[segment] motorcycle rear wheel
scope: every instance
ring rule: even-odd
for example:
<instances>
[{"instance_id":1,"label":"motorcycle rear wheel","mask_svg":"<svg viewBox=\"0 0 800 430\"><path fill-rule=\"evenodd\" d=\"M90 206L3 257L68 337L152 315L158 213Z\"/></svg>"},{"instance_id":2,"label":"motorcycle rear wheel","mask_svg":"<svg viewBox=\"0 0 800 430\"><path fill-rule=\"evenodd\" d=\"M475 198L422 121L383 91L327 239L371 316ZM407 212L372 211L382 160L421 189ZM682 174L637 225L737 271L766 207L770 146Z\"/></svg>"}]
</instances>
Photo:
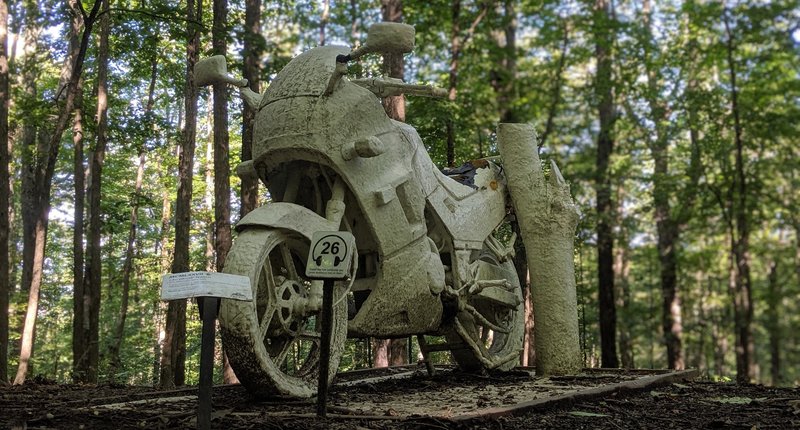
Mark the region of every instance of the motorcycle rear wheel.
<instances>
[{"instance_id":1,"label":"motorcycle rear wheel","mask_svg":"<svg viewBox=\"0 0 800 430\"><path fill-rule=\"evenodd\" d=\"M305 277L305 264L309 246L309 234L287 230L249 226L239 234L226 260L224 272L249 276L253 290L253 302L223 300L220 309L220 322L224 349L239 380L252 393L258 396L279 395L307 398L316 394L319 371L321 332L319 321L320 311L304 311L303 304L308 297L312 281ZM344 348L347 332L346 302L334 294L333 322L329 363L329 383L334 378Z\"/></svg>"},{"instance_id":2,"label":"motorcycle rear wheel","mask_svg":"<svg viewBox=\"0 0 800 430\"><path fill-rule=\"evenodd\" d=\"M518 355L522 348L525 316L522 290L513 264L510 259L502 263L497 262L493 257L489 259L473 261L471 269L475 272L475 280L498 280L505 279L510 285L507 291L517 298L519 304L515 307L502 306L478 294L460 298L466 301L483 320L465 309L458 312L452 324L445 332L448 343L464 345L451 351L453 358L462 370L474 372L494 369L504 371L515 367L518 362ZM493 329L491 325L500 328L503 332Z\"/></svg>"}]
</instances>

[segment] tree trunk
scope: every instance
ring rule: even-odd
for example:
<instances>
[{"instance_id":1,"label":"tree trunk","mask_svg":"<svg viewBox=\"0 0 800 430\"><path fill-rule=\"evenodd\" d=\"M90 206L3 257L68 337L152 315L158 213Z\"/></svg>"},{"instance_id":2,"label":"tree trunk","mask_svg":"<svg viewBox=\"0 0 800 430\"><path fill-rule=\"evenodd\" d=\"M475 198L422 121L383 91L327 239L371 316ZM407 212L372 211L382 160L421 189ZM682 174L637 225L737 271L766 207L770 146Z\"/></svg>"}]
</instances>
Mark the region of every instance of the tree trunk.
<instances>
[{"instance_id":1,"label":"tree trunk","mask_svg":"<svg viewBox=\"0 0 800 430\"><path fill-rule=\"evenodd\" d=\"M513 232L517 234L517 238L514 244L515 255L513 257L514 266L523 291L525 319L525 326L523 338L523 350L521 351L520 364L523 366L529 366L535 363L535 317L533 311L533 299L531 294L530 273L528 268L526 247L522 239L522 233L519 226L519 216L515 215L514 221L511 224Z\"/></svg>"},{"instance_id":2,"label":"tree trunk","mask_svg":"<svg viewBox=\"0 0 800 430\"><path fill-rule=\"evenodd\" d=\"M140 149L138 167L131 210L129 231L127 240L125 257L123 265L122 280L122 288L120 292L120 306L113 332L112 342L109 348L108 354L109 358L109 379L114 382L117 378L117 373L122 365L120 354L121 346L124 334L125 322L127 317L130 292L130 283L138 225L138 212L139 206L138 202L142 187L146 157L146 153Z\"/></svg>"},{"instance_id":3,"label":"tree trunk","mask_svg":"<svg viewBox=\"0 0 800 430\"><path fill-rule=\"evenodd\" d=\"M358 9L358 0L350 0L350 8L349 8L351 20L350 25L350 40L351 45L355 45L355 44L359 39L358 24L360 16Z\"/></svg>"},{"instance_id":4,"label":"tree trunk","mask_svg":"<svg viewBox=\"0 0 800 430\"><path fill-rule=\"evenodd\" d=\"M384 367L383 357L387 358L385 365L398 365L407 363L407 343L405 339L375 339L375 367ZM403 94L396 96L387 97L382 100L385 111L390 118L401 122L405 122L405 98ZM382 19L386 22L403 22L403 5L402 0L381 0ZM384 73L389 77L402 79L404 75L404 62L402 54L384 55L383 62Z\"/></svg>"},{"instance_id":5,"label":"tree trunk","mask_svg":"<svg viewBox=\"0 0 800 430\"><path fill-rule=\"evenodd\" d=\"M165 341L165 311L167 307L162 301L158 300L154 304L155 323L153 340L153 366L152 381L154 386L159 384L160 374L160 367L162 355L162 345ZM171 201L167 187L162 190L162 208L160 238L159 245L160 273L167 273L170 269L170 260L171 254L168 247L170 234L169 233L171 217Z\"/></svg>"},{"instance_id":6,"label":"tree trunk","mask_svg":"<svg viewBox=\"0 0 800 430\"><path fill-rule=\"evenodd\" d=\"M544 130L540 136L539 145L541 147L546 145L548 139L555 127L555 119L558 112L558 107L561 102L561 92L563 81L564 70L566 66L566 62L569 43L569 22L565 20L563 23L563 35L559 58L557 67L553 81L553 85L551 91L551 99Z\"/></svg>"},{"instance_id":7,"label":"tree trunk","mask_svg":"<svg viewBox=\"0 0 800 430\"><path fill-rule=\"evenodd\" d=\"M517 239L514 245L515 253L513 258L515 269L523 291L524 311L525 318L524 321L523 348L521 352L520 363L521 366L531 366L535 361L535 340L534 336L535 324L533 310L533 300L531 296L531 292L529 274L527 262L527 254L522 240L522 236L517 221L514 221L512 225L513 230L517 235Z\"/></svg>"},{"instance_id":8,"label":"tree trunk","mask_svg":"<svg viewBox=\"0 0 800 430\"><path fill-rule=\"evenodd\" d=\"M83 79L79 80L75 102L73 126L74 166L74 187L75 193L74 202L73 243L73 308L72 331L72 351L73 355L72 370L73 382L83 382L84 374L82 364L87 360L83 332L85 314L84 309L84 250L85 194L86 190L85 186L86 174L83 137ZM70 52L76 52L79 46L78 35L80 28L80 14L75 14L73 22L73 29L70 33L69 41L70 45Z\"/></svg>"},{"instance_id":9,"label":"tree trunk","mask_svg":"<svg viewBox=\"0 0 800 430\"><path fill-rule=\"evenodd\" d=\"M27 167L33 176L33 186L26 190L29 209L33 210L31 218L25 217L31 227L27 229L32 235L32 239L25 243L33 249L23 251L28 256L29 268L23 271L29 275L22 288L29 292L28 304L23 329L19 364L13 384L24 384L27 375L33 350L34 330L41 286L48 219L51 187L61 139L73 110L79 82L92 28L99 12L102 0L96 0L87 16L81 7L79 12L74 0L70 2L71 13L80 13L83 17L83 32L78 52L66 59L62 73L65 84L64 89L66 94L51 135L41 134L35 165ZM74 23L71 31L75 31Z\"/></svg>"},{"instance_id":10,"label":"tree trunk","mask_svg":"<svg viewBox=\"0 0 800 430\"><path fill-rule=\"evenodd\" d=\"M615 250L615 260L614 264L615 282L615 293L616 307L620 312L621 320L618 326L619 337L618 338L618 345L621 361L621 366L626 369L630 369L634 368L633 342L631 336L631 325L627 322L633 318L630 312L630 305L631 301L630 292L630 268L629 245L629 234L626 228L622 227L619 238L619 245ZM624 225L624 211L622 205L617 212L620 216L617 220L617 224ZM624 201L622 186L618 186L618 197L617 201Z\"/></svg>"},{"instance_id":11,"label":"tree trunk","mask_svg":"<svg viewBox=\"0 0 800 430\"><path fill-rule=\"evenodd\" d=\"M129 228L122 274L122 285L120 307L114 328L112 341L108 352L110 367L108 372L112 381L117 379L116 375L122 364L120 356L121 345L124 335L125 322L127 318L131 276L133 269L134 252L136 247L137 239L139 202L143 183L146 158L146 149L144 144L139 147L138 156L139 160L134 187L133 199L131 203L130 224ZM158 57L154 55L151 61L151 75L148 90L148 98L144 113L145 118L149 118L153 108L155 87L157 75ZM152 129L153 123L148 121L147 128Z\"/></svg>"},{"instance_id":12,"label":"tree trunk","mask_svg":"<svg viewBox=\"0 0 800 430\"><path fill-rule=\"evenodd\" d=\"M670 137L665 129L668 114L667 107L659 98L664 89L659 87L660 78L659 71L653 66L654 60L651 56L658 52L653 43L650 0L643 2L642 15L645 36L642 41L648 88L647 97L652 122L655 124L655 141L649 144L651 155L654 161L653 201L658 239L657 243L660 265L660 275L662 295L662 326L667 353L667 364L670 369L681 370L685 368L685 357L682 341L682 306L677 284L677 250L682 226L688 219L694 199L694 193L678 199L682 205L679 217L673 215L670 201L674 198L669 169L669 141ZM696 186L700 174L695 174L697 161L694 152L696 141L696 124L690 124L693 133L692 138L693 153L688 174L690 181L686 189L691 189ZM694 77L690 77L689 92L694 89Z\"/></svg>"},{"instance_id":13,"label":"tree trunk","mask_svg":"<svg viewBox=\"0 0 800 430\"><path fill-rule=\"evenodd\" d=\"M172 267L172 273L189 272L189 250L193 165L195 148L197 109L197 91L194 85L193 69L198 59L200 44L200 35L202 16L202 0L187 0L187 55L185 113L185 126L180 151L178 176L179 180L176 202L175 233L175 243ZM165 337L161 360L160 387L167 388L184 385L185 381L186 300L169 301L166 320Z\"/></svg>"},{"instance_id":14,"label":"tree trunk","mask_svg":"<svg viewBox=\"0 0 800 430\"><path fill-rule=\"evenodd\" d=\"M213 88L213 121L214 137L213 141L214 173L214 248L216 256L216 271L221 272L224 267L227 255L232 245L232 241L230 221L230 168L228 156L229 149L228 130L228 109L227 105L228 91L226 84L216 84ZM227 17L227 0L214 0L213 21L213 51L215 55L225 55L227 50L226 38L228 31L226 23ZM238 381L226 357L223 357L223 374L225 383L234 383Z\"/></svg>"},{"instance_id":15,"label":"tree trunk","mask_svg":"<svg viewBox=\"0 0 800 430\"><path fill-rule=\"evenodd\" d=\"M322 9L320 18L319 37L319 46L324 46L326 43L326 28L330 18L330 0L322 0Z\"/></svg>"},{"instance_id":16,"label":"tree trunk","mask_svg":"<svg viewBox=\"0 0 800 430\"><path fill-rule=\"evenodd\" d=\"M528 254L528 265L531 277L531 291L535 323L536 363L537 374L568 374L578 372L582 366L578 322L576 288L574 266L574 237L579 218L579 210L572 200L569 189L554 162L549 177L545 179L538 154L535 130L531 124L515 124L501 123L498 127L498 146L508 180L509 191Z\"/></svg>"},{"instance_id":17,"label":"tree trunk","mask_svg":"<svg viewBox=\"0 0 800 430\"><path fill-rule=\"evenodd\" d=\"M657 245L658 249L660 266L660 278L662 293L662 328L667 349L667 364L670 369L682 370L685 366L685 361L682 340L682 327L681 302L677 287L677 259L676 248L678 241L678 232L677 227L669 214L669 199L655 198L655 207L658 238ZM656 170L658 173L660 161L666 162L666 158L662 159L656 159ZM660 190L654 184L654 194L659 194Z\"/></svg>"},{"instance_id":18,"label":"tree trunk","mask_svg":"<svg viewBox=\"0 0 800 430\"><path fill-rule=\"evenodd\" d=\"M596 230L597 237L599 309L601 348L601 366L607 368L615 368L619 366L616 350L616 313L614 293L613 248L613 205L611 193L610 168L609 166L614 144L614 125L616 118L613 92L612 59L611 49L615 38L611 27L613 16L609 0L595 0L594 24L595 52L597 67L594 85L595 94L598 101L599 124L600 128L597 143L595 182L597 223Z\"/></svg>"},{"instance_id":19,"label":"tree trunk","mask_svg":"<svg viewBox=\"0 0 800 430\"><path fill-rule=\"evenodd\" d=\"M767 320L766 327L768 332L770 353L770 371L772 386L780 386L782 382L781 342L783 341L781 333L781 308L782 296L781 287L778 278L778 261L771 261L769 265L767 305L770 310L767 314Z\"/></svg>"},{"instance_id":20,"label":"tree trunk","mask_svg":"<svg viewBox=\"0 0 800 430\"><path fill-rule=\"evenodd\" d=\"M38 212L36 189L37 166L43 163L37 147L37 124L33 118L25 118L22 123L21 156L21 193L22 237L23 244L22 255L22 267L20 285L20 291L29 293L33 269L33 259L35 244L35 218ZM37 70L35 56L38 50L38 41L41 30L36 21L35 10L26 10L25 21L24 63L22 69L22 78L20 83L27 99L32 101L37 98L37 88L36 84ZM18 328L20 333L24 330L24 311L18 310L18 316L23 322ZM74 27L71 31L81 31ZM15 353L20 354L18 349Z\"/></svg>"},{"instance_id":21,"label":"tree trunk","mask_svg":"<svg viewBox=\"0 0 800 430\"><path fill-rule=\"evenodd\" d=\"M9 246L10 226L9 212L10 194L10 185L9 168L10 162L8 117L9 99L9 73L7 49L8 11L8 0L0 0L0 161L0 203L0 384L5 384L8 379L8 368L9 310L10 276Z\"/></svg>"},{"instance_id":22,"label":"tree trunk","mask_svg":"<svg viewBox=\"0 0 800 430\"><path fill-rule=\"evenodd\" d=\"M33 118L25 118L22 127L21 200L23 249L22 254L23 266L21 276L21 291L28 292L30 287L33 268L33 252L35 245L34 220L38 211L37 207L36 188L37 166L43 163L36 144L37 124ZM36 9L25 11L25 21L24 64L22 68L22 84L26 98L32 101L37 98L37 66L35 56L38 50L38 45L41 29L36 18ZM82 24L78 13L73 15L71 31L78 33ZM65 63L64 68L68 69L69 65Z\"/></svg>"},{"instance_id":23,"label":"tree trunk","mask_svg":"<svg viewBox=\"0 0 800 430\"><path fill-rule=\"evenodd\" d=\"M469 28L462 34L461 22L462 0L451 0L451 7L450 59L449 69L448 88L448 100L451 102L449 108L451 111L445 125L446 129L446 161L448 167L455 167L455 147L456 143L455 122L454 118L457 116L458 108L456 104L459 69L459 63L462 51L467 43L473 35L478 25L486 15L489 8L489 4L482 4L481 7Z\"/></svg>"},{"instance_id":24,"label":"tree trunk","mask_svg":"<svg viewBox=\"0 0 800 430\"><path fill-rule=\"evenodd\" d=\"M231 247L230 204L230 165L228 157L229 147L228 131L227 84L215 84L213 88L214 172L214 200L216 271L221 272L224 267L227 255ZM228 31L226 23L227 19L227 0L214 0L213 27L213 51L215 55L224 55L227 50L226 38Z\"/></svg>"},{"instance_id":25,"label":"tree trunk","mask_svg":"<svg viewBox=\"0 0 800 430\"><path fill-rule=\"evenodd\" d=\"M383 98L383 105L388 116L393 119L403 122L405 121L405 99L404 95L399 95ZM403 22L403 9L402 0L381 0L381 9L383 21L390 22ZM383 68L386 75L393 78L403 79L404 73L404 63L402 54L390 54L384 55L383 64Z\"/></svg>"},{"instance_id":26,"label":"tree trunk","mask_svg":"<svg viewBox=\"0 0 800 430\"><path fill-rule=\"evenodd\" d=\"M214 179L213 175L214 167L214 148L213 133L207 141L205 153L205 189L204 196L205 210L203 215L205 227L205 270L210 272L214 270L215 265L214 258L215 241L214 208ZM208 99L207 108L210 117L213 116L213 95L210 94ZM210 122L214 118L209 118Z\"/></svg>"},{"instance_id":27,"label":"tree trunk","mask_svg":"<svg viewBox=\"0 0 800 430\"><path fill-rule=\"evenodd\" d=\"M500 123L514 123L519 122L519 116L513 104L518 100L515 83L517 71L516 35L518 23L516 16L516 8L517 0L503 0L503 20L504 24L502 29L494 32L494 39L501 56L497 63L498 67L491 72L491 85L495 93Z\"/></svg>"},{"instance_id":28,"label":"tree trunk","mask_svg":"<svg viewBox=\"0 0 800 430\"><path fill-rule=\"evenodd\" d=\"M84 156L83 137L83 106L82 81L80 82L76 101L73 126L74 165L74 192L73 253L73 308L72 331L72 349L73 357L72 368L73 382L81 382L80 363L85 360L85 346L83 342L82 330L84 317L84 304L83 300L84 294L84 224L85 202L85 176L86 172Z\"/></svg>"},{"instance_id":29,"label":"tree trunk","mask_svg":"<svg viewBox=\"0 0 800 430\"><path fill-rule=\"evenodd\" d=\"M461 0L453 0L451 3L451 34L450 57L448 89L448 100L451 102L449 107L451 111L446 123L446 161L448 167L455 167L455 131L454 118L457 108L455 104L457 95L458 73L458 68L461 51L461 30L460 26L461 12Z\"/></svg>"},{"instance_id":30,"label":"tree trunk","mask_svg":"<svg viewBox=\"0 0 800 430\"><path fill-rule=\"evenodd\" d=\"M243 37L243 50L244 66L243 77L248 80L249 88L255 92L260 94L260 57L263 50L263 39L260 33L261 11L261 0L245 0L245 23ZM256 111L248 106L247 103L242 103L242 138L241 161L252 160L253 129ZM258 199L258 179L246 177L241 179L241 193L240 218L256 208Z\"/></svg>"},{"instance_id":31,"label":"tree trunk","mask_svg":"<svg viewBox=\"0 0 800 430\"><path fill-rule=\"evenodd\" d=\"M378 338L372 340L372 349L373 361L372 366L376 368L385 367L389 367L389 347L390 339L376 339Z\"/></svg>"},{"instance_id":32,"label":"tree trunk","mask_svg":"<svg viewBox=\"0 0 800 430\"><path fill-rule=\"evenodd\" d=\"M515 0L504 0L503 4L504 20L505 24L502 30L494 32L495 42L502 55L498 63L500 67L492 71L492 79L491 84L496 96L499 117L501 123L513 123L519 120L517 113L513 106L516 96L514 82L516 78L516 30L517 26ZM524 349L521 359L530 363L534 361L535 353L535 322L534 307L531 300L528 264L527 252L522 240L517 217L517 221L511 226L518 235L518 239L515 245L515 255L513 259L516 271L523 288L528 288L523 294L526 298L525 333L523 340ZM477 19L471 28L474 30Z\"/></svg>"},{"instance_id":33,"label":"tree trunk","mask_svg":"<svg viewBox=\"0 0 800 430\"><path fill-rule=\"evenodd\" d=\"M108 93L107 88L109 55L110 12L102 14L97 61L97 83L96 140L89 172L89 185L87 191L89 223L84 281L84 312L88 319L88 326L83 326L83 340L87 358L85 365L82 369L85 373L85 382L98 383L99 351L99 321L102 277L101 244L102 227L101 212L102 174L107 144L108 114ZM108 9L110 0L103 0L103 9Z\"/></svg>"},{"instance_id":34,"label":"tree trunk","mask_svg":"<svg viewBox=\"0 0 800 430\"><path fill-rule=\"evenodd\" d=\"M47 224L46 220L47 212L43 211L44 216L40 215L35 221L34 234L35 242L33 252L32 270L29 290L29 294L22 335L18 368L14 381L14 385L20 385L24 383L29 369L30 360L33 354L34 332L39 300L44 260L44 252L47 229Z\"/></svg>"},{"instance_id":35,"label":"tree trunk","mask_svg":"<svg viewBox=\"0 0 800 430\"><path fill-rule=\"evenodd\" d=\"M794 225L795 235L795 271L798 283L800 284L800 222L798 222Z\"/></svg>"},{"instance_id":36,"label":"tree trunk","mask_svg":"<svg viewBox=\"0 0 800 430\"><path fill-rule=\"evenodd\" d=\"M750 233L747 194L747 180L744 165L744 148L738 101L737 75L734 57L735 48L728 18L728 10L722 12L727 39L726 48L731 96L731 110L734 121L735 168L734 175L734 189L732 205L736 229L735 238L732 243L732 255L735 264L734 291L734 315L736 334L737 381L743 383L752 382L756 376L756 367L754 353L754 342L752 334L753 307L752 300L752 288L750 271L749 239Z\"/></svg>"}]
</instances>

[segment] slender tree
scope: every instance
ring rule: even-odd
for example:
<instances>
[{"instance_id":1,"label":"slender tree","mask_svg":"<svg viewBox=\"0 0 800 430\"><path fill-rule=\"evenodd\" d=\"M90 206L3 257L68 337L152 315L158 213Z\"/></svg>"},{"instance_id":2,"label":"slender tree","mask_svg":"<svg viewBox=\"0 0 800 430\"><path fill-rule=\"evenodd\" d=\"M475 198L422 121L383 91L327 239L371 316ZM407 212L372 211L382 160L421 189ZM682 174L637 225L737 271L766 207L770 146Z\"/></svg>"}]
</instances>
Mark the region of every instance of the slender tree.
<instances>
[{"instance_id":1,"label":"slender tree","mask_svg":"<svg viewBox=\"0 0 800 430\"><path fill-rule=\"evenodd\" d=\"M503 123L514 123L520 121L519 113L515 105L518 95L515 83L518 71L517 36L518 25L517 10L518 0L502 0L502 29L494 31L494 40L499 54L499 58L491 73L491 85L494 90L498 109L499 121Z\"/></svg>"},{"instance_id":2,"label":"slender tree","mask_svg":"<svg viewBox=\"0 0 800 430\"><path fill-rule=\"evenodd\" d=\"M75 382L81 382L83 373L80 368L81 362L85 360L85 349L82 330L84 323L84 227L85 203L85 168L83 134L83 97L81 87L76 98L73 127L73 145L74 157L73 161L74 179L74 210L73 233L73 313L72 336L72 351L73 355L72 372ZM77 37L72 37L70 43L77 42ZM82 80L78 84L82 87Z\"/></svg>"},{"instance_id":3,"label":"slender tree","mask_svg":"<svg viewBox=\"0 0 800 430\"><path fill-rule=\"evenodd\" d=\"M731 236L731 257L733 264L734 310L736 347L737 381L747 383L754 380L756 371L754 342L752 332L753 310L752 284L750 270L750 225L748 205L748 183L744 163L744 146L739 99L739 89L737 81L737 69L735 58L736 46L730 24L729 12L726 8L723 12L723 21L726 38L725 44L730 90L730 109L733 120L734 156L735 160L733 184L730 203L733 210L733 218L735 225L735 231Z\"/></svg>"},{"instance_id":4,"label":"slender tree","mask_svg":"<svg viewBox=\"0 0 800 430\"><path fill-rule=\"evenodd\" d=\"M322 9L320 18L319 31L319 46L324 46L326 43L326 31L328 24L330 20L330 0L322 0Z\"/></svg>"},{"instance_id":5,"label":"slender tree","mask_svg":"<svg viewBox=\"0 0 800 430\"><path fill-rule=\"evenodd\" d=\"M374 367L384 367L390 365L401 365L407 363L407 339L375 339L374 346ZM396 96L391 96L383 99L383 105L388 117L401 122L405 122L405 98L403 94ZM383 21L398 22L403 22L403 5L402 0L381 0L381 10ZM401 54L384 55L383 67L385 74L390 77L402 79L404 75L404 60Z\"/></svg>"},{"instance_id":6,"label":"slender tree","mask_svg":"<svg viewBox=\"0 0 800 430\"><path fill-rule=\"evenodd\" d=\"M614 295L613 210L610 175L610 161L614 145L614 125L616 118L613 90L612 61L612 48L614 40L614 20L610 0L595 0L594 7L593 31L595 44L596 70L594 86L600 128L597 139L597 146L595 180L597 225L596 230L597 237L599 306L601 348L601 367L614 368L619 366L616 350L616 312Z\"/></svg>"},{"instance_id":7,"label":"slender tree","mask_svg":"<svg viewBox=\"0 0 800 430\"><path fill-rule=\"evenodd\" d=\"M101 202L103 169L108 138L108 80L109 58L110 11L101 16L97 60L97 78L95 91L97 95L96 125L95 130L96 138L89 169L89 185L87 189L89 224L84 279L84 323L88 320L88 325L84 324L82 329L86 360L81 362L80 372L85 375L85 382L96 383L98 379L99 353L99 330L102 272L102 235ZM109 10L110 0L103 0L103 9Z\"/></svg>"},{"instance_id":8,"label":"slender tree","mask_svg":"<svg viewBox=\"0 0 800 430\"><path fill-rule=\"evenodd\" d=\"M452 0L451 5L450 59L448 79L448 100L452 103L450 107L452 115L457 109L455 103L457 95L459 64L462 53L466 45L474 34L478 26L487 14L489 7L489 3L483 3L469 27L462 32L461 22L462 18L462 0ZM455 167L455 152L456 136L454 119L451 117L446 120L446 134L447 138L446 147L447 167Z\"/></svg>"},{"instance_id":9,"label":"slender tree","mask_svg":"<svg viewBox=\"0 0 800 430\"><path fill-rule=\"evenodd\" d=\"M228 127L228 110L227 106L228 94L227 84L215 84L213 88L213 119L214 193L214 217L215 223L214 234L215 240L214 245L216 257L216 270L221 272L232 243L230 220L230 165L228 155L229 150ZM213 18L212 41L214 55L225 55L227 51L227 0L214 0L213 7Z\"/></svg>"},{"instance_id":10,"label":"slender tree","mask_svg":"<svg viewBox=\"0 0 800 430\"><path fill-rule=\"evenodd\" d=\"M563 30L557 65L553 76L551 90L550 89L551 96L550 103L547 112L547 117L545 123L545 127L540 136L539 143L539 147L544 147L555 128L555 120L559 112L559 106L562 102L562 90L564 86L564 71L565 71L570 39L570 24L568 20L564 20L562 24L562 30Z\"/></svg>"},{"instance_id":11,"label":"slender tree","mask_svg":"<svg viewBox=\"0 0 800 430\"><path fill-rule=\"evenodd\" d=\"M175 226L175 242L172 266L172 273L180 273L189 271L189 236L191 224L191 207L193 170L196 134L197 104L198 97L194 82L194 66L198 60L200 45L200 36L202 16L202 0L187 0L187 45L186 56L187 60L185 96L185 125L180 149L178 173L179 180L176 203ZM164 344L162 348L160 386L166 388L183 385L185 382L186 300L175 300L169 302L166 319Z\"/></svg>"},{"instance_id":12,"label":"slender tree","mask_svg":"<svg viewBox=\"0 0 800 430\"><path fill-rule=\"evenodd\" d=\"M0 0L0 383L5 383L8 379L8 355L9 321L8 317L10 284L9 243L10 224L9 219L10 187L9 169L10 159L8 128L9 87L9 73L7 47L8 19L8 0Z\"/></svg>"},{"instance_id":13,"label":"slender tree","mask_svg":"<svg viewBox=\"0 0 800 430\"><path fill-rule=\"evenodd\" d=\"M684 96L691 149L689 162L683 176L688 180L678 181L670 171L671 143L680 130L667 119L673 110L674 101L666 99L670 94L664 86L665 79L661 69L666 60L660 56L652 29L652 3L648 0L644 0L642 10L642 29L639 40L642 50L641 62L644 67L646 78L645 100L649 110L649 121L655 126L651 137L646 139L654 164L654 171L652 192L657 234L657 247L659 256L662 299L662 326L667 352L667 364L670 369L683 369L685 365L682 336L682 302L677 284L678 254L681 235L691 217L701 173L699 140L695 106L697 86L696 71L696 42L690 34L684 50L688 79ZM648 128L644 121L630 112L644 131Z\"/></svg>"},{"instance_id":14,"label":"slender tree","mask_svg":"<svg viewBox=\"0 0 800 430\"><path fill-rule=\"evenodd\" d=\"M260 93L260 59L265 44L260 30L261 16L261 0L245 0L245 26L242 40L244 64L243 77L248 80L249 87L256 93ZM245 103L242 103L242 138L241 161L252 160L253 130L255 116L256 112ZM241 179L241 195L240 216L244 216L257 207L258 187L258 179L246 177Z\"/></svg>"},{"instance_id":15,"label":"slender tree","mask_svg":"<svg viewBox=\"0 0 800 430\"><path fill-rule=\"evenodd\" d=\"M768 313L767 320L765 325L768 333L770 357L770 374L772 385L775 386L779 385L783 382L782 371L781 348L782 336L780 324L782 311L780 302L782 297L781 287L779 280L778 261L774 259L768 265L769 271L767 281L768 281L767 304L771 312Z\"/></svg>"},{"instance_id":16,"label":"slender tree","mask_svg":"<svg viewBox=\"0 0 800 430\"><path fill-rule=\"evenodd\" d=\"M52 132L40 137L44 140L40 154L34 165L27 167L32 177L33 186L27 190L28 208L32 217L25 216L25 222L33 226L26 229L32 232L32 240L25 244L34 248L27 251L29 268L23 272L28 274L28 278L23 280L23 286L29 293L28 302L23 330L19 364L13 384L24 384L27 375L33 350L34 330L38 309L40 290L42 283L45 245L47 232L51 188L62 137L72 113L92 29L98 17L102 0L96 0L88 14L80 1L70 0L70 8L72 15L79 14L82 18L83 31L78 51L66 58L62 74L65 85L59 91L63 101ZM77 18L73 18L73 25L70 31L75 31Z\"/></svg>"},{"instance_id":17,"label":"slender tree","mask_svg":"<svg viewBox=\"0 0 800 430\"><path fill-rule=\"evenodd\" d=\"M117 372L122 365L120 353L128 311L128 306L130 294L131 277L134 263L134 253L136 246L139 223L139 208L143 183L147 150L146 152L146 141L140 143L138 149L138 163L131 206L129 227L122 273L122 287L120 293L120 306L114 328L112 341L109 347L109 374L112 380L116 379ZM158 71L158 59L157 50L153 49L153 55L150 61L151 70L147 101L144 112L144 116L148 132L153 129L152 112L155 101L155 89ZM155 44L158 45L158 39L155 39Z\"/></svg>"}]
</instances>

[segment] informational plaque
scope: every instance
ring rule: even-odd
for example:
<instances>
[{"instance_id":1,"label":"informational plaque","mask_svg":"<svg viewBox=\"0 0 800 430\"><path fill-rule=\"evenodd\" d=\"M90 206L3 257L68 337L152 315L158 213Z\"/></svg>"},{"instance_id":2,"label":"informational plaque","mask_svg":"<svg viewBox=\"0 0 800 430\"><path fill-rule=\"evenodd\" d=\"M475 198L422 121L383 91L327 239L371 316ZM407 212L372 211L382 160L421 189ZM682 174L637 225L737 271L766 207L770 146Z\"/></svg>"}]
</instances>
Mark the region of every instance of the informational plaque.
<instances>
[{"instance_id":1,"label":"informational plaque","mask_svg":"<svg viewBox=\"0 0 800 430\"><path fill-rule=\"evenodd\" d=\"M306 276L313 279L345 279L349 274L352 260L352 256L355 249L355 238L351 233L338 231L322 231L314 233L312 237L311 246L306 267Z\"/></svg>"},{"instance_id":2,"label":"informational plaque","mask_svg":"<svg viewBox=\"0 0 800 430\"><path fill-rule=\"evenodd\" d=\"M213 272L185 272L165 275L162 279L161 299L166 301L199 297L213 297L249 301L253 299L252 290L249 277L245 276Z\"/></svg>"}]
</instances>

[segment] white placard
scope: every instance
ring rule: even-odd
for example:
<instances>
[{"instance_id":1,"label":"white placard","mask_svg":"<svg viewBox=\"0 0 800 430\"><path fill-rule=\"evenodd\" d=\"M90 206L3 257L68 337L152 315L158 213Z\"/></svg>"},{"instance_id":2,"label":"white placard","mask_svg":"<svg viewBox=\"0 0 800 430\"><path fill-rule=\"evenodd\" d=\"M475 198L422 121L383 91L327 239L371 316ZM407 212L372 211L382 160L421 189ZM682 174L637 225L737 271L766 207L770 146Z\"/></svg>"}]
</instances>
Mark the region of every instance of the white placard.
<instances>
[{"instance_id":1,"label":"white placard","mask_svg":"<svg viewBox=\"0 0 800 430\"><path fill-rule=\"evenodd\" d=\"M313 279L344 279L349 275L352 259L353 252L355 251L355 239L353 235L348 232L332 231L315 232L312 237L311 246L306 267L306 276Z\"/></svg>"},{"instance_id":2,"label":"white placard","mask_svg":"<svg viewBox=\"0 0 800 430\"><path fill-rule=\"evenodd\" d=\"M213 272L185 272L165 275L162 279L161 300L173 300L197 297L213 297L249 301L253 299L252 290L249 277L245 276Z\"/></svg>"}]
</instances>

